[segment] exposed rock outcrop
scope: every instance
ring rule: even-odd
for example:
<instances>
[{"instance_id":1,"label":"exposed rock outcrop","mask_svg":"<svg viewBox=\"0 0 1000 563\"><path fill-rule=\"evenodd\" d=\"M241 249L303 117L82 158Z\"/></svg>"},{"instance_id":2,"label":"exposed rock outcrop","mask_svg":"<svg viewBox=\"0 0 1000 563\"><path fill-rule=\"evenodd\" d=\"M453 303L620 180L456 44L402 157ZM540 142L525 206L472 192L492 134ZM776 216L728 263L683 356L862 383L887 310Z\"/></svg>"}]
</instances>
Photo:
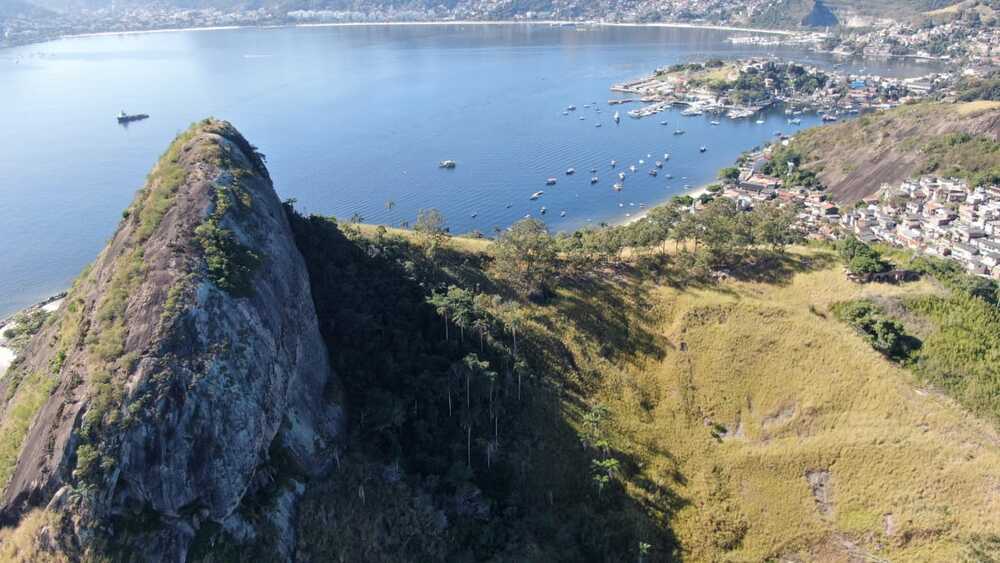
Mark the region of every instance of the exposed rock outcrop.
<instances>
[{"instance_id":1,"label":"exposed rock outcrop","mask_svg":"<svg viewBox=\"0 0 1000 563\"><path fill-rule=\"evenodd\" d=\"M29 510L44 507L61 525L61 536L44 543L75 558L81 545L148 561L183 561L201 529L231 528L234 537L250 540L264 531L282 530L281 520L291 518L301 481L328 470L341 433L342 414L325 347L319 335L307 272L260 154L228 123L206 119L179 136L152 172L106 248L76 282L59 314L36 336L0 384L0 431L7 432L0 454L0 473L4 487L0 510L6 525L16 524ZM248 497L273 494L278 514L250 520L238 510ZM283 533L274 543L279 553L290 553L295 539Z\"/></svg>"}]
</instances>

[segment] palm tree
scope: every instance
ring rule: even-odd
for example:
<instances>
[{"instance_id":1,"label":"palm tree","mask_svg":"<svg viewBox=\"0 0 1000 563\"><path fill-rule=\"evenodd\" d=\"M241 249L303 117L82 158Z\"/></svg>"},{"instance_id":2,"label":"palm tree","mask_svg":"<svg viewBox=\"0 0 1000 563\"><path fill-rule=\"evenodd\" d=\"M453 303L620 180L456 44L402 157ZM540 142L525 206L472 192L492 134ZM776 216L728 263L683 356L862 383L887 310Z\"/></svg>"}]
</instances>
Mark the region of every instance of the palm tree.
<instances>
[{"instance_id":1,"label":"palm tree","mask_svg":"<svg viewBox=\"0 0 1000 563\"><path fill-rule=\"evenodd\" d=\"M485 318L479 317L472 324L473 328L477 331L480 337L480 347L481 353L484 353L484 339L489 327L489 322Z\"/></svg>"},{"instance_id":2,"label":"palm tree","mask_svg":"<svg viewBox=\"0 0 1000 563\"><path fill-rule=\"evenodd\" d=\"M524 314L520 306L512 302L508 302L501 307L501 319L507 329L512 333L513 343L513 354L516 359L518 354L517 337L517 330L524 320Z\"/></svg>"},{"instance_id":3,"label":"palm tree","mask_svg":"<svg viewBox=\"0 0 1000 563\"><path fill-rule=\"evenodd\" d=\"M474 354L469 354L462 360L465 367L467 388L466 407L467 410L471 408L470 389L472 376L489 368L489 363L484 361L480 360L478 356Z\"/></svg>"},{"instance_id":4,"label":"palm tree","mask_svg":"<svg viewBox=\"0 0 1000 563\"><path fill-rule=\"evenodd\" d=\"M450 303L446 294L434 292L430 298L427 299L428 303L434 306L436 311L444 320L445 336L445 340L449 341L449 321Z\"/></svg>"}]
</instances>

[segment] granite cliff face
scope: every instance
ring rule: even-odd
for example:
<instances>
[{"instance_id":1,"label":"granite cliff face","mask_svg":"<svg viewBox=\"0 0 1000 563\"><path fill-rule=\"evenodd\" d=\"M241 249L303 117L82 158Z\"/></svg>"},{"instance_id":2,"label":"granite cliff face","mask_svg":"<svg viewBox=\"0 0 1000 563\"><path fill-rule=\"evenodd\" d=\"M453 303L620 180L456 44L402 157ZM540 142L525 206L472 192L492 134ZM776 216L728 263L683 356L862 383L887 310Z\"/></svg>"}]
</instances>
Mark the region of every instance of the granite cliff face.
<instances>
[{"instance_id":1,"label":"granite cliff face","mask_svg":"<svg viewBox=\"0 0 1000 563\"><path fill-rule=\"evenodd\" d=\"M0 477L4 488L0 512L6 525L20 525L42 555L74 560L92 553L114 553L140 561L183 561L199 538L222 528L239 541L252 541L265 534L279 556L293 553L295 500L309 477L327 472L338 448L344 422L337 387L317 325L307 271L261 156L229 123L205 119L177 138L151 173L107 247L75 283L60 313L36 336L0 384L0 428L5 437L0 449ZM241 510L249 497L270 510Z\"/></svg>"}]
</instances>

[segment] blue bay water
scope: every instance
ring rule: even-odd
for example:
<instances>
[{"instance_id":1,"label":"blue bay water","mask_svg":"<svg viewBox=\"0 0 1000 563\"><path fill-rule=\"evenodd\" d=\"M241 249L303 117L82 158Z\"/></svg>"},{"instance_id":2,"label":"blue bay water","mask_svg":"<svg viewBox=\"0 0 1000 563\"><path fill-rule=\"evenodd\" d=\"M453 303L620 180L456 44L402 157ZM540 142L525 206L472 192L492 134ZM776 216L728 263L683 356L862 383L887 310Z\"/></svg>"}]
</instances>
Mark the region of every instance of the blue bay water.
<instances>
[{"instance_id":1,"label":"blue bay water","mask_svg":"<svg viewBox=\"0 0 1000 563\"><path fill-rule=\"evenodd\" d=\"M624 112L637 105L608 106L609 86L668 64L717 56L725 58L772 55L829 66L833 60L794 49L733 46L724 41L731 32L689 29L608 27L587 30L521 25L362 26L194 31L76 38L0 51L0 204L0 317L66 288L76 274L99 253L150 168L174 136L192 122L210 115L230 120L265 154L280 197L297 199L300 210L345 218L357 213L366 221L396 225L414 219L419 208L440 208L454 233L476 229L488 235L528 214L543 218L554 231L621 219L684 190L712 180L718 168L729 165L740 152L796 129L777 111L767 114L765 124L724 119L713 127L708 116L686 118L675 111L642 120L629 119ZM934 70L926 65L882 63L867 70L896 75L918 75ZM610 189L617 177L608 165L612 159L639 168L619 194ZM121 128L113 118L120 109L151 114L151 119ZM647 172L664 153L672 155L657 178ZM444 158L458 161L456 170L441 170L436 166ZM815 116L805 115L801 127L819 124ZM591 167L598 169L599 184L590 185ZM615 108L623 114L620 126L611 121ZM546 192L537 202L528 198L539 189ZM571 103L579 108L565 117L562 111ZM544 186L547 177L558 177L557 186Z\"/></svg>"}]
</instances>

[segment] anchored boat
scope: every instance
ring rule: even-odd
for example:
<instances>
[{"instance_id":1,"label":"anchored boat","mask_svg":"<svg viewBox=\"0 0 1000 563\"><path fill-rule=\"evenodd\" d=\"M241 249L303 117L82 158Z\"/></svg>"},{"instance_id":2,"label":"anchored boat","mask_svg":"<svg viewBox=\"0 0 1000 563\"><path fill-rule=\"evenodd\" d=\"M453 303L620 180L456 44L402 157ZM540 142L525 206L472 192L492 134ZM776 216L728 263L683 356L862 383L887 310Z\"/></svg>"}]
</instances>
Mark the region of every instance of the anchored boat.
<instances>
[{"instance_id":1,"label":"anchored boat","mask_svg":"<svg viewBox=\"0 0 1000 563\"><path fill-rule=\"evenodd\" d=\"M150 118L148 114L128 114L124 111L120 111L116 117L117 121L122 124L146 119Z\"/></svg>"}]
</instances>

